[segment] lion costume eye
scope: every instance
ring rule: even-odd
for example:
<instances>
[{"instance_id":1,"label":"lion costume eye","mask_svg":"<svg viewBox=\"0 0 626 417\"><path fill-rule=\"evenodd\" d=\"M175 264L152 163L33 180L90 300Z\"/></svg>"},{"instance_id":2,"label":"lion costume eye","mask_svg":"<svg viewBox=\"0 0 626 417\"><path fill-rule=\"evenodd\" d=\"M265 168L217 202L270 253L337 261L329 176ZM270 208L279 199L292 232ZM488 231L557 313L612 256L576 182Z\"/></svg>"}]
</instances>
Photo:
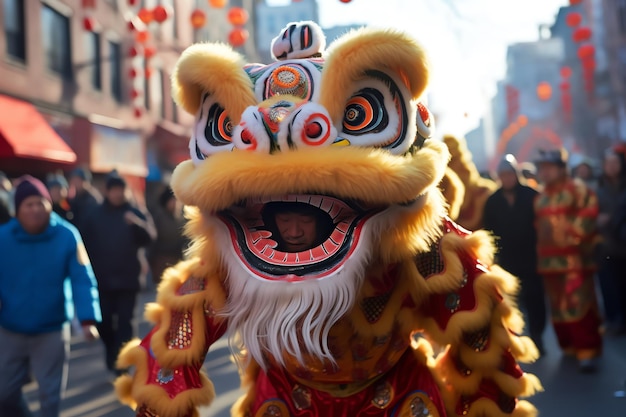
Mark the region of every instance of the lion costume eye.
<instances>
[{"instance_id":1,"label":"lion costume eye","mask_svg":"<svg viewBox=\"0 0 626 417\"><path fill-rule=\"evenodd\" d=\"M330 116L322 106L316 103L307 103L300 106L291 114L289 123L278 133L278 140L279 146L283 149L326 146L333 142L337 136L337 130L332 124Z\"/></svg>"},{"instance_id":2,"label":"lion costume eye","mask_svg":"<svg viewBox=\"0 0 626 417\"><path fill-rule=\"evenodd\" d=\"M351 145L387 148L392 154L401 154L407 151L412 142L406 138L411 136L409 131L412 127L408 126L410 104L408 91L389 76L380 72L370 71L367 78L356 83L354 92L348 100L344 110L344 116L341 126L342 130L340 137L347 140Z\"/></svg>"},{"instance_id":3,"label":"lion costume eye","mask_svg":"<svg viewBox=\"0 0 626 417\"><path fill-rule=\"evenodd\" d=\"M344 132L354 135L361 135L369 133L377 133L384 129L388 124L388 120L385 113L384 104L384 98L379 90L368 88L360 91L348 101L344 115L343 126Z\"/></svg>"},{"instance_id":4,"label":"lion costume eye","mask_svg":"<svg viewBox=\"0 0 626 417\"><path fill-rule=\"evenodd\" d=\"M226 112L220 105L211 99L209 94L205 93L202 99L202 103L197 113L195 125L194 134L190 143L190 151L192 158L196 163L217 152L228 151L232 150L232 136L234 128L231 121Z\"/></svg>"}]
</instances>

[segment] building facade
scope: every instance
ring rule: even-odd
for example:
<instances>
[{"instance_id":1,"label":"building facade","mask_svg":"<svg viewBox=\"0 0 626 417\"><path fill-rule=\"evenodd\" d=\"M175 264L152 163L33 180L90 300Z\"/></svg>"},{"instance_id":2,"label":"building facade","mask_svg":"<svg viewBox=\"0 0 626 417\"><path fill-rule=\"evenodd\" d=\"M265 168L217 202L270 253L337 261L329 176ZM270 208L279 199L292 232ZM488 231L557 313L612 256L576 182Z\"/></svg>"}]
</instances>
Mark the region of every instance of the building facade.
<instances>
[{"instance_id":1,"label":"building facade","mask_svg":"<svg viewBox=\"0 0 626 417\"><path fill-rule=\"evenodd\" d=\"M170 78L175 63L181 51L193 41L193 31L188 23L193 4L182 0L141 1L113 0L3 0L0 10L0 102L5 117L14 123L0 123L0 169L12 176L28 173L41 176L53 170L67 171L77 166L88 168L95 174L103 174L115 169L125 176L138 198L142 198L146 179L159 177L161 168L170 169L185 156L192 117L179 111L172 101ZM168 13L163 22L142 23L136 15L143 8L152 8L162 5ZM31 131L34 124L47 133L45 140ZM34 152L43 148L46 152Z\"/></svg>"}]
</instances>

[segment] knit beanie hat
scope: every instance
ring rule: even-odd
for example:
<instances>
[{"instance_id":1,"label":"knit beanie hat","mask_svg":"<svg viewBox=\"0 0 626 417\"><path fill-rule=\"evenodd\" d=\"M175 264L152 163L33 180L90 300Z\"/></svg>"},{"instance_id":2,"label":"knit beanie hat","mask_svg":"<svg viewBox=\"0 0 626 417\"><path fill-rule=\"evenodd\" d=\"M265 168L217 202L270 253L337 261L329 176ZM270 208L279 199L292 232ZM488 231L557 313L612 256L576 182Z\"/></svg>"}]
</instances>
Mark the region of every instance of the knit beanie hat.
<instances>
[{"instance_id":1,"label":"knit beanie hat","mask_svg":"<svg viewBox=\"0 0 626 417\"><path fill-rule=\"evenodd\" d=\"M52 204L52 200L48 191L43 182L29 175L24 175L18 179L14 194L14 203L15 213L17 213L22 202L27 198L33 196L39 196L44 198Z\"/></svg>"},{"instance_id":2,"label":"knit beanie hat","mask_svg":"<svg viewBox=\"0 0 626 417\"><path fill-rule=\"evenodd\" d=\"M540 149L538 152L538 157L533 161L536 165L540 163L550 163L555 164L562 167L566 167L569 158L568 152L563 148L558 149Z\"/></svg>"},{"instance_id":3,"label":"knit beanie hat","mask_svg":"<svg viewBox=\"0 0 626 417\"><path fill-rule=\"evenodd\" d=\"M69 186L67 181L64 176L59 174L54 174L56 175L51 175L47 180L47 185L48 189L49 189L56 186L59 187L67 189Z\"/></svg>"},{"instance_id":4,"label":"knit beanie hat","mask_svg":"<svg viewBox=\"0 0 626 417\"><path fill-rule=\"evenodd\" d=\"M125 188L127 184L125 180L115 169L108 174L107 175L105 183L105 188L108 190L114 187L120 187Z\"/></svg>"},{"instance_id":5,"label":"knit beanie hat","mask_svg":"<svg viewBox=\"0 0 626 417\"><path fill-rule=\"evenodd\" d=\"M514 155L510 154L506 154L497 167L497 174L505 171L509 171L519 175L520 171L518 163Z\"/></svg>"},{"instance_id":6,"label":"knit beanie hat","mask_svg":"<svg viewBox=\"0 0 626 417\"><path fill-rule=\"evenodd\" d=\"M75 169L69 174L69 178L76 177L80 178L84 181L90 181L92 180L92 176L90 171L84 168L79 167Z\"/></svg>"}]
</instances>

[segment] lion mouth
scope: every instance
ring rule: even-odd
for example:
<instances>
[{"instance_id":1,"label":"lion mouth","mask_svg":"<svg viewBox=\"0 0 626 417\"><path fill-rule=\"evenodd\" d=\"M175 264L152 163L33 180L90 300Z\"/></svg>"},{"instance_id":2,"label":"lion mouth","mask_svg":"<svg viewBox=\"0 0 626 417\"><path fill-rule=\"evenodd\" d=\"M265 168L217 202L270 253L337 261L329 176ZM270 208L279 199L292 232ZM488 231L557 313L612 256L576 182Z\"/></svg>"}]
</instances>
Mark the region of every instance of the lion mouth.
<instances>
[{"instance_id":1,"label":"lion mouth","mask_svg":"<svg viewBox=\"0 0 626 417\"><path fill-rule=\"evenodd\" d=\"M230 237L231 249L243 266L259 278L272 281L302 281L324 278L338 271L361 245L363 238L363 229L368 220L386 207L367 207L356 201L348 201L329 196L310 194L294 194L279 197L249 198L218 213L217 218L228 227ZM290 211L294 206L305 207L309 213L314 212L317 218L317 237L312 245L296 244L290 246L291 250L286 249L281 243L281 236L272 220L270 208Z\"/></svg>"}]
</instances>

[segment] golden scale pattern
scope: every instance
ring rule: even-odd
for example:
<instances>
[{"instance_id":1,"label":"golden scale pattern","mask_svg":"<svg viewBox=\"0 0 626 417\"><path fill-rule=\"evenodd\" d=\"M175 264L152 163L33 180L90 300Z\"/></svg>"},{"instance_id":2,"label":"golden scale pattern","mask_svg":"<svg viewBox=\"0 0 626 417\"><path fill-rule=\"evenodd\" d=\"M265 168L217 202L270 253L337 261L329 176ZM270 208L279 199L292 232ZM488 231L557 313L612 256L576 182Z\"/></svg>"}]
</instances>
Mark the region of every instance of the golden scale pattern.
<instances>
[{"instance_id":1,"label":"golden scale pattern","mask_svg":"<svg viewBox=\"0 0 626 417\"><path fill-rule=\"evenodd\" d=\"M192 335L192 324L191 315L188 311L182 312L173 310L171 324L168 337L168 349L186 349L191 345Z\"/></svg>"}]
</instances>

